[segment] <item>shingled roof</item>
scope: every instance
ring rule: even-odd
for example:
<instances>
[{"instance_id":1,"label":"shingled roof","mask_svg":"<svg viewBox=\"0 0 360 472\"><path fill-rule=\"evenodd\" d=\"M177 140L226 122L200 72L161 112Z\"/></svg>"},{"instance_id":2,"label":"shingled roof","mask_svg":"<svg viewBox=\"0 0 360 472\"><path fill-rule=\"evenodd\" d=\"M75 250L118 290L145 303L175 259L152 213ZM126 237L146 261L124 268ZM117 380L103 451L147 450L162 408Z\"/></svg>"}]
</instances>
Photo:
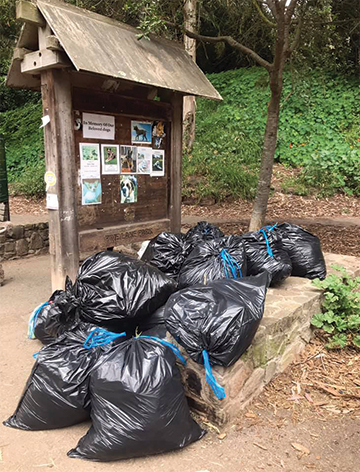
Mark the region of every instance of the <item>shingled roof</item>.
<instances>
[{"instance_id":1,"label":"shingled roof","mask_svg":"<svg viewBox=\"0 0 360 472\"><path fill-rule=\"evenodd\" d=\"M125 24L71 5L47 0L37 0L36 5L54 34L57 38L76 71L92 73L113 78L123 79L128 81L175 91L188 95L200 96L211 99L221 100L221 96L208 80L204 74L179 43L155 37L139 40L137 36L139 31ZM31 76L25 77L20 77L17 65L13 63L10 69L7 82L9 86L26 87L27 82L30 88L34 87Z\"/></svg>"}]
</instances>

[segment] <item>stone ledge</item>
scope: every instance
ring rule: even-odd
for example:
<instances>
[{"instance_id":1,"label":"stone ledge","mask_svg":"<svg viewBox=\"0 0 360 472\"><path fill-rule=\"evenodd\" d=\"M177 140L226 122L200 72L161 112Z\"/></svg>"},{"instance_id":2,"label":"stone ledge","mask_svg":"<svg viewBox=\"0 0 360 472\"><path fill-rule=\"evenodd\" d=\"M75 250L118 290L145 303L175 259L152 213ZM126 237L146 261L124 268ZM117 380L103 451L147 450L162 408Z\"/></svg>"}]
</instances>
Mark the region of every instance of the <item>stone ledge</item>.
<instances>
[{"instance_id":1,"label":"stone ledge","mask_svg":"<svg viewBox=\"0 0 360 472\"><path fill-rule=\"evenodd\" d=\"M0 261L16 259L47 253L49 245L48 222L40 222L33 224L15 225L10 222L6 222L0 225Z\"/></svg>"},{"instance_id":2,"label":"stone ledge","mask_svg":"<svg viewBox=\"0 0 360 472\"><path fill-rule=\"evenodd\" d=\"M291 277L284 281L279 288L270 288L267 295L264 316L258 331L251 346L241 358L235 364L228 368L217 366L212 368L219 383L225 388L226 398L221 401L217 399L206 382L203 366L198 364L191 360L183 349L168 335L171 342L177 345L188 360L187 366L179 365L190 406L196 411L206 415L210 420L219 425L224 425L235 419L243 408L247 406L262 390L265 385L270 382L275 375L283 371L293 362L309 341L312 335L310 324L311 317L321 309L322 292L313 287L310 280L295 277ZM331 264L343 265L354 276L360 275L360 259L355 257L331 254L325 254L328 273L332 273Z\"/></svg>"}]
</instances>

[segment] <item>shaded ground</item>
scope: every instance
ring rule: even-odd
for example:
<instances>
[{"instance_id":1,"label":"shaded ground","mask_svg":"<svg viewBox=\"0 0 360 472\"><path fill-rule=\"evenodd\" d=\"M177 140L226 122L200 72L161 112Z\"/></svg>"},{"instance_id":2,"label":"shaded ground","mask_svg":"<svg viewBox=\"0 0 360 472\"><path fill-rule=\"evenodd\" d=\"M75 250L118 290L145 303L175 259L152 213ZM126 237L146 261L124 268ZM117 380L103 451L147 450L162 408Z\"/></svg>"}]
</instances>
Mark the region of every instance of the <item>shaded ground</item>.
<instances>
[{"instance_id":1,"label":"shaded ground","mask_svg":"<svg viewBox=\"0 0 360 472\"><path fill-rule=\"evenodd\" d=\"M62 472L82 471L157 472L216 472L229 471L254 472L260 470L298 472L313 469L320 472L357 472L360 444L359 400L343 396L358 392L359 368L359 355L347 350L346 355L335 353L328 354L316 342L308 347L298 365L293 365L269 385L264 392L248 410L240 414L240 419L226 431L217 431L210 425L208 436L182 451L151 457L111 463L92 463L67 458L66 453L88 429L88 423L61 430L37 432L26 432L0 426L0 466L7 472L28 472L53 468ZM33 308L50 296L49 268L50 256L41 256L35 258L6 262L4 266L6 275L6 284L0 288L0 335L1 362L0 366L1 386L0 419L5 419L14 411L33 364L32 354L40 348L40 342L26 339L28 315ZM314 388L314 381L320 381L338 392L340 399L334 393Z\"/></svg>"}]
</instances>

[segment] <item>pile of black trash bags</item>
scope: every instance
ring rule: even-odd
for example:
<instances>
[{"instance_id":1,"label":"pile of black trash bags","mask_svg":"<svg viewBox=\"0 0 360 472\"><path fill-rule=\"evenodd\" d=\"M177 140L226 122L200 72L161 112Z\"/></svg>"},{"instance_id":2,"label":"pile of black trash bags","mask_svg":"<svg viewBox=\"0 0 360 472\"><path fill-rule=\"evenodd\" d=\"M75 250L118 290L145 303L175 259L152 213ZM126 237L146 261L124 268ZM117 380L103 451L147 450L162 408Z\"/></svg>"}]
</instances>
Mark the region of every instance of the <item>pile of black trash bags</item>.
<instances>
[{"instance_id":1,"label":"pile of black trash bags","mask_svg":"<svg viewBox=\"0 0 360 472\"><path fill-rule=\"evenodd\" d=\"M83 261L74 284L68 279L64 290L55 291L50 299L34 310L29 323L29 337L37 338L45 345L36 355L35 363L15 413L3 424L25 430L42 430L66 427L91 419L92 426L76 447L67 453L70 457L101 461L115 460L160 453L181 448L201 438L206 432L191 418L177 362L186 362L178 348L169 342L167 331L193 361L204 365L206 379L219 402L226 394L224 387L218 384L210 367L214 365L229 366L236 362L251 344L263 316L266 293L269 286L278 284L290 275L322 279L327 275L319 239L295 225L285 224L266 227L257 232L226 237L217 226L202 222L184 234L161 233L150 242L140 260L116 252L106 251L94 255Z\"/></svg>"}]
</instances>

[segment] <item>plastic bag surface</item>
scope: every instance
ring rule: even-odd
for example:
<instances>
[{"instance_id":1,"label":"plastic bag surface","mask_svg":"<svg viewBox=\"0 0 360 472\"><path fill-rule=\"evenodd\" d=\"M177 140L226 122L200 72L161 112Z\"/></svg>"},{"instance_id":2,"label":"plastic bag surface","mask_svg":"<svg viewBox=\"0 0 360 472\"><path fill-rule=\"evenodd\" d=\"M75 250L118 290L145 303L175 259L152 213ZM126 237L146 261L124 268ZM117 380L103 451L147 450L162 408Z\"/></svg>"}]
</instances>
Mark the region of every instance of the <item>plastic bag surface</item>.
<instances>
[{"instance_id":1,"label":"plastic bag surface","mask_svg":"<svg viewBox=\"0 0 360 472\"><path fill-rule=\"evenodd\" d=\"M79 270L78 276L74 285L74 293L80 302L80 317L84 320L117 332L126 331L126 323L140 320L152 314L166 302L168 298L177 288L177 284L158 269L134 258L115 252L105 251L96 254L86 259Z\"/></svg>"},{"instance_id":2,"label":"plastic bag surface","mask_svg":"<svg viewBox=\"0 0 360 472\"><path fill-rule=\"evenodd\" d=\"M62 336L55 342L41 349L37 356L36 361L15 413L3 424L16 428L27 430L45 430L65 427L85 421L89 418L89 412L90 400L88 388L89 376L91 370L99 356L108 346L92 349L84 349L83 344L94 326L87 323L82 323Z\"/></svg>"},{"instance_id":3,"label":"plastic bag surface","mask_svg":"<svg viewBox=\"0 0 360 472\"><path fill-rule=\"evenodd\" d=\"M193 248L199 244L204 241L209 241L215 239L221 238L225 236L223 232L217 226L212 224L205 221L202 221L192 228L186 233L185 238L186 242Z\"/></svg>"},{"instance_id":4,"label":"plastic bag surface","mask_svg":"<svg viewBox=\"0 0 360 472\"><path fill-rule=\"evenodd\" d=\"M321 248L321 244L319 238L295 224L284 223L278 226L278 230L282 237L283 248L288 252L292 263L292 275L311 279L318 278L322 281L326 276L326 267L324 257Z\"/></svg>"},{"instance_id":5,"label":"plastic bag surface","mask_svg":"<svg viewBox=\"0 0 360 472\"><path fill-rule=\"evenodd\" d=\"M158 268L169 277L177 277L181 267L185 259L191 250L191 246L187 242L184 235L165 232L162 232L150 241L150 242L141 258L141 260L150 264Z\"/></svg>"},{"instance_id":6,"label":"plastic bag surface","mask_svg":"<svg viewBox=\"0 0 360 472\"><path fill-rule=\"evenodd\" d=\"M246 258L244 244L240 236L231 236L203 242L196 246L184 262L179 275L178 283L180 288L201 283L205 285L212 281L219 279L228 278L238 279L246 276Z\"/></svg>"},{"instance_id":7,"label":"plastic bag surface","mask_svg":"<svg viewBox=\"0 0 360 472\"><path fill-rule=\"evenodd\" d=\"M65 332L75 326L78 318L77 313L77 305L73 296L69 291L57 290L51 296L48 303L40 309L34 321L34 336L44 344L48 344L54 341Z\"/></svg>"},{"instance_id":8,"label":"plastic bag surface","mask_svg":"<svg viewBox=\"0 0 360 472\"><path fill-rule=\"evenodd\" d=\"M292 267L290 257L283 246L281 234L273 229L263 228L262 230L242 235L246 252L247 264L247 271L248 275L256 275L265 270L271 275L271 286L278 284L291 275Z\"/></svg>"},{"instance_id":9,"label":"plastic bag surface","mask_svg":"<svg viewBox=\"0 0 360 472\"><path fill-rule=\"evenodd\" d=\"M248 277L238 280L223 279L212 282L208 286L198 285L183 289L171 296L165 306L165 319L167 329L178 343L183 346L191 358L196 362L203 364L203 350L208 353L210 364L215 365L230 366L244 353L251 343L256 332L263 315L266 293L270 278L269 273L265 272L254 277Z\"/></svg>"},{"instance_id":10,"label":"plastic bag surface","mask_svg":"<svg viewBox=\"0 0 360 472\"><path fill-rule=\"evenodd\" d=\"M101 360L91 375L90 387L91 393L91 412L92 426L88 432L79 442L76 448L67 454L73 458L82 458L99 461L108 461L155 454L182 448L202 437L204 432L191 417L173 352L155 340L138 337L128 340L110 350Z\"/></svg>"}]
</instances>

